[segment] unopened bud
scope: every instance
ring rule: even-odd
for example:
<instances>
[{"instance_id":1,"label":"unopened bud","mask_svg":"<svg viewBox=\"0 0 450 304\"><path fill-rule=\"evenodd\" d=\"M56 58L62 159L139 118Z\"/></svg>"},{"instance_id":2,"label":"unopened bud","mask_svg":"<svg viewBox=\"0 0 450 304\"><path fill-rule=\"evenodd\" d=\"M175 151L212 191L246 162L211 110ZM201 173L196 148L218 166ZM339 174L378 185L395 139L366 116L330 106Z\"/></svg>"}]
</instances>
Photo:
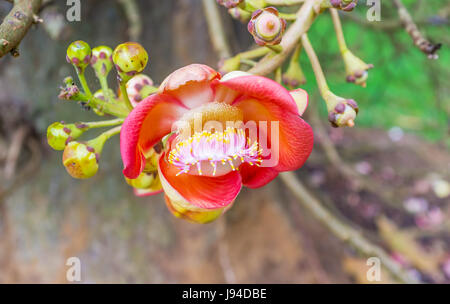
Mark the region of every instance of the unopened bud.
<instances>
[{"instance_id":1,"label":"unopened bud","mask_svg":"<svg viewBox=\"0 0 450 304\"><path fill-rule=\"evenodd\" d=\"M148 62L148 55L146 51L143 46L138 43L134 42L129 42L118 45L113 53L112 58L119 75L119 80L126 83L130 79L135 75L142 72L145 68Z\"/></svg>"},{"instance_id":2,"label":"unopened bud","mask_svg":"<svg viewBox=\"0 0 450 304\"><path fill-rule=\"evenodd\" d=\"M348 50L346 50L342 54L346 70L346 81L354 83L363 87L366 87L366 83L368 76L368 70L374 67L372 64L367 64Z\"/></svg>"},{"instance_id":3,"label":"unopened bud","mask_svg":"<svg viewBox=\"0 0 450 304\"><path fill-rule=\"evenodd\" d=\"M99 151L93 147L89 143L91 142L84 143L72 141L65 148L63 154L63 164L70 175L75 178L80 179L85 179L89 178L93 176L97 173L99 165L98 166L98 161L101 150Z\"/></svg>"},{"instance_id":4,"label":"unopened bud","mask_svg":"<svg viewBox=\"0 0 450 304\"><path fill-rule=\"evenodd\" d=\"M80 40L78 41L72 42L69 46L67 50L67 54L66 58L68 62L72 64L81 71L85 71L83 70L89 65L91 57L91 50L90 45L85 42Z\"/></svg>"},{"instance_id":5,"label":"unopened bud","mask_svg":"<svg viewBox=\"0 0 450 304\"><path fill-rule=\"evenodd\" d=\"M48 143L53 149L58 150L63 150L69 142L78 138L88 129L87 125L79 124L66 124L62 122L54 122L48 127L47 132L47 139Z\"/></svg>"},{"instance_id":6,"label":"unopened bud","mask_svg":"<svg viewBox=\"0 0 450 304\"><path fill-rule=\"evenodd\" d=\"M110 47L106 46L99 46L93 49L92 50L92 57L90 62L96 73L97 77L104 77L108 75L108 74L112 68L113 64L112 59L112 50Z\"/></svg>"},{"instance_id":7,"label":"unopened bud","mask_svg":"<svg viewBox=\"0 0 450 304\"><path fill-rule=\"evenodd\" d=\"M299 60L301 49L299 45L294 52L289 63L288 69L287 70L282 76L282 83L290 88L295 88L306 83L306 79L304 74L301 68Z\"/></svg>"},{"instance_id":8,"label":"unopened bud","mask_svg":"<svg viewBox=\"0 0 450 304\"><path fill-rule=\"evenodd\" d=\"M354 122L359 111L357 103L352 99L347 99L337 96L330 92L327 93L326 100L327 106L329 114L328 119L333 127L343 127L347 126L349 127L353 127L355 123Z\"/></svg>"},{"instance_id":9,"label":"unopened bud","mask_svg":"<svg viewBox=\"0 0 450 304\"><path fill-rule=\"evenodd\" d=\"M263 9L259 9L253 12L251 19L248 24L248 30L254 38L256 43L261 46L270 45L276 45L280 43L284 32L286 27L286 21L280 17L277 9L273 7L268 7Z\"/></svg>"},{"instance_id":10,"label":"unopened bud","mask_svg":"<svg viewBox=\"0 0 450 304\"><path fill-rule=\"evenodd\" d=\"M132 105L134 107L141 101L147 97L151 94L156 92L157 88L153 86L153 82L151 78L144 74L138 74L129 80L126 85L127 94Z\"/></svg>"},{"instance_id":11,"label":"unopened bud","mask_svg":"<svg viewBox=\"0 0 450 304\"><path fill-rule=\"evenodd\" d=\"M166 196L165 198L166 204L170 212L175 216L179 218L184 219L188 221L196 223L205 224L211 222L215 220L223 214L225 208L213 209L204 209L191 205L180 203L171 200Z\"/></svg>"},{"instance_id":12,"label":"unopened bud","mask_svg":"<svg viewBox=\"0 0 450 304\"><path fill-rule=\"evenodd\" d=\"M356 7L358 0L329 0L331 6L335 8L340 9L344 11L351 11Z\"/></svg>"},{"instance_id":13,"label":"unopened bud","mask_svg":"<svg viewBox=\"0 0 450 304\"><path fill-rule=\"evenodd\" d=\"M217 2L218 4L223 6L227 8L234 8L236 7L244 1L245 0L217 0Z\"/></svg>"}]
</instances>

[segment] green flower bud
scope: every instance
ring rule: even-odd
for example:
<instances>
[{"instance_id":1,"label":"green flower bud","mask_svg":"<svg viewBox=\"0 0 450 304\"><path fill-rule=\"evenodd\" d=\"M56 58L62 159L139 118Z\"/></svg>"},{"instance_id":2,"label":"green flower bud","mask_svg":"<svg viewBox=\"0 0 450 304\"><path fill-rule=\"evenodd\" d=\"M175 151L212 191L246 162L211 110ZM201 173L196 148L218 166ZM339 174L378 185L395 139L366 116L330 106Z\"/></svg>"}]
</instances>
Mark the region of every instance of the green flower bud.
<instances>
[{"instance_id":1,"label":"green flower bud","mask_svg":"<svg viewBox=\"0 0 450 304\"><path fill-rule=\"evenodd\" d=\"M82 71L89 65L91 57L91 50L90 45L85 42L80 40L78 41L72 42L69 46L67 50L67 54L66 58L67 62L72 64L81 71Z\"/></svg>"},{"instance_id":2,"label":"green flower bud","mask_svg":"<svg viewBox=\"0 0 450 304\"><path fill-rule=\"evenodd\" d=\"M107 137L101 135L101 136L87 142L79 142L73 141L67 144L64 150L63 155L63 164L70 175L75 178L80 179L85 179L89 178L93 176L97 173L99 165L98 164L99 159L103 146L107 139Z\"/></svg>"},{"instance_id":3,"label":"green flower bud","mask_svg":"<svg viewBox=\"0 0 450 304\"><path fill-rule=\"evenodd\" d=\"M153 80L148 76L144 74L138 74L129 80L126 85L126 90L130 101L133 107L134 107L140 102L147 97L159 89L153 86Z\"/></svg>"},{"instance_id":4,"label":"green flower bud","mask_svg":"<svg viewBox=\"0 0 450 304\"><path fill-rule=\"evenodd\" d=\"M368 77L368 70L374 67L372 64L367 64L348 50L345 50L342 54L346 70L346 81L354 83L363 87L366 87L366 81Z\"/></svg>"},{"instance_id":5,"label":"green flower bud","mask_svg":"<svg viewBox=\"0 0 450 304\"><path fill-rule=\"evenodd\" d=\"M119 80L126 83L130 79L135 75L142 72L145 68L147 64L148 60L148 55L146 51L143 46L138 43L132 42L128 42L118 45L113 53L112 58L119 75Z\"/></svg>"},{"instance_id":6,"label":"green flower bud","mask_svg":"<svg viewBox=\"0 0 450 304\"><path fill-rule=\"evenodd\" d=\"M47 139L48 143L53 149L58 150L63 150L69 142L76 139L82 135L88 129L87 125L83 124L66 124L63 122L55 122L49 126L47 130Z\"/></svg>"},{"instance_id":7,"label":"green flower bud","mask_svg":"<svg viewBox=\"0 0 450 304\"><path fill-rule=\"evenodd\" d=\"M160 188L157 186L161 186L161 185L157 172L149 173L143 172L135 179L130 179L125 177L126 182L131 186L137 189L151 189L149 188L155 189Z\"/></svg>"},{"instance_id":8,"label":"green flower bud","mask_svg":"<svg viewBox=\"0 0 450 304\"><path fill-rule=\"evenodd\" d=\"M244 1L245 0L216 0L218 4L223 6L227 8L234 8L236 7Z\"/></svg>"},{"instance_id":9,"label":"green flower bud","mask_svg":"<svg viewBox=\"0 0 450 304\"><path fill-rule=\"evenodd\" d=\"M299 59L301 51L301 47L297 46L292 56L287 70L282 76L282 83L290 88L295 88L306 83L306 79L299 62Z\"/></svg>"},{"instance_id":10,"label":"green flower bud","mask_svg":"<svg viewBox=\"0 0 450 304\"><path fill-rule=\"evenodd\" d=\"M92 50L92 57L90 63L91 65L94 69L96 73L97 77L106 77L112 68L113 67L112 56L112 52L113 52L111 48L107 46L99 46L93 49Z\"/></svg>"},{"instance_id":11,"label":"green flower bud","mask_svg":"<svg viewBox=\"0 0 450 304\"><path fill-rule=\"evenodd\" d=\"M329 113L328 119L333 127L346 127L344 126L353 127L354 125L354 121L359 111L357 103L352 99L347 99L337 96L330 91L326 96L324 96L327 104L327 108Z\"/></svg>"},{"instance_id":12,"label":"green flower bud","mask_svg":"<svg viewBox=\"0 0 450 304\"><path fill-rule=\"evenodd\" d=\"M175 201L170 200L166 195L165 198L166 204L169 210L174 216L191 222L203 224L210 223L218 218L224 213L226 208L210 209L203 209L192 205L188 205Z\"/></svg>"}]
</instances>

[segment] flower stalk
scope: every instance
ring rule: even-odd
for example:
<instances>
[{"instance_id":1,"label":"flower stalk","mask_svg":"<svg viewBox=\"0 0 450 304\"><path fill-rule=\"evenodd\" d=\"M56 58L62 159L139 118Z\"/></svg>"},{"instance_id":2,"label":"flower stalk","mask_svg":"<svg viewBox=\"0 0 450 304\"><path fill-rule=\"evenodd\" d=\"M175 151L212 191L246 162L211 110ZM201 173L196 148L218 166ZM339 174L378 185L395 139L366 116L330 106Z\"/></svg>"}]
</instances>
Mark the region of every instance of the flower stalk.
<instances>
[{"instance_id":1,"label":"flower stalk","mask_svg":"<svg viewBox=\"0 0 450 304\"><path fill-rule=\"evenodd\" d=\"M343 126L353 127L355 119L359 109L357 103L352 99L348 99L338 96L331 92L326 81L326 79L316 54L308 38L307 34L303 34L301 40L306 53L311 63L322 98L325 100L328 112L329 113L328 118L333 127L345 127Z\"/></svg>"}]
</instances>

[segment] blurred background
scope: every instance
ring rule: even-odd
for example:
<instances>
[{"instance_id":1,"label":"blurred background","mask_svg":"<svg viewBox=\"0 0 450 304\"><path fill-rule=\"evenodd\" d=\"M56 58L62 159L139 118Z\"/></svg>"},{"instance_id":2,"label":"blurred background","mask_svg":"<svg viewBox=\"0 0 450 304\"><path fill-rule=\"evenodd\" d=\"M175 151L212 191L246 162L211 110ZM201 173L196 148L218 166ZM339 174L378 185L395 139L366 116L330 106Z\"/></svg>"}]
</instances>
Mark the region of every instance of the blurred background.
<instances>
[{"instance_id":1,"label":"blurred background","mask_svg":"<svg viewBox=\"0 0 450 304\"><path fill-rule=\"evenodd\" d=\"M68 122L96 120L95 113L82 110L77 104L58 100L57 95L64 76L75 75L73 69L65 60L66 48L72 41L82 39L93 47L102 44L113 47L125 41L136 40L147 49L151 60L145 71L158 84L173 70L190 63L204 63L217 68L218 58L212 49L201 0L132 1L83 0L80 22L67 22L65 1L50 1L39 14L45 22L33 27L22 41L17 59L9 55L0 60L0 283L66 283L66 258L74 256L81 258L83 283L366 283L367 258L337 238L305 209L279 179L258 190L243 189L230 211L219 221L205 225L192 224L173 217L166 208L163 195L141 198L135 197L123 178L118 137L108 142L101 157L99 173L88 181L75 180L67 174L61 162L62 153L54 151L46 144L46 128L51 122L63 120ZM389 1L382 1L381 22L368 22L365 17L368 8L362 0L353 12L341 15L348 46L357 56L376 66L370 73L366 89L346 82L344 66L339 53L330 16L325 12L313 25L308 35L317 52L331 88L336 94L355 99L361 108L353 129L332 129L327 122L326 111L306 56L302 56L301 63L307 78L305 88L310 94L310 106L305 114L315 131L316 141L312 155L303 168L296 173L305 186L336 217L382 248L413 277L425 283L450 283L450 152L449 125L450 101L449 2L436 0L403 0L424 34L433 41L443 43L439 60L430 60L416 48L398 20L397 11ZM234 52L243 51L254 45L245 25L233 20L222 7L222 21ZM13 5L0 0L0 19L4 18ZM98 87L93 71L88 70L91 88ZM382 282L396 282L387 272L382 272ZM137 4L137 11L129 10L129 3ZM110 74L110 83L115 84L114 73Z\"/></svg>"}]
</instances>

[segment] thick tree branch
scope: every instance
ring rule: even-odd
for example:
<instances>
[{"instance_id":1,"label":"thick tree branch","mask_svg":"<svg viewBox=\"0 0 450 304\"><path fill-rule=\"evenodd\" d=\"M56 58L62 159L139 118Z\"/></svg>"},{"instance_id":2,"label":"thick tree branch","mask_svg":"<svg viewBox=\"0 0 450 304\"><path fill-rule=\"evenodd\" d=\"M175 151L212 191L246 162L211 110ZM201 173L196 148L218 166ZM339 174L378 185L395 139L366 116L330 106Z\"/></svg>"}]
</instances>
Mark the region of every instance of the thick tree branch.
<instances>
[{"instance_id":1,"label":"thick tree branch","mask_svg":"<svg viewBox=\"0 0 450 304\"><path fill-rule=\"evenodd\" d=\"M0 58L4 56L10 52L15 50L26 34L31 26L36 21L36 15L42 3L42 0L14 0L14 5L11 11L4 19L0 27Z\"/></svg>"},{"instance_id":2,"label":"thick tree branch","mask_svg":"<svg viewBox=\"0 0 450 304\"><path fill-rule=\"evenodd\" d=\"M426 39L420 31L406 8L400 0L394 0L394 3L397 8L400 20L401 20L407 32L413 40L414 45L418 48L424 53L431 59L437 59L438 57L436 53L441 47L440 43L435 44Z\"/></svg>"}]
</instances>

